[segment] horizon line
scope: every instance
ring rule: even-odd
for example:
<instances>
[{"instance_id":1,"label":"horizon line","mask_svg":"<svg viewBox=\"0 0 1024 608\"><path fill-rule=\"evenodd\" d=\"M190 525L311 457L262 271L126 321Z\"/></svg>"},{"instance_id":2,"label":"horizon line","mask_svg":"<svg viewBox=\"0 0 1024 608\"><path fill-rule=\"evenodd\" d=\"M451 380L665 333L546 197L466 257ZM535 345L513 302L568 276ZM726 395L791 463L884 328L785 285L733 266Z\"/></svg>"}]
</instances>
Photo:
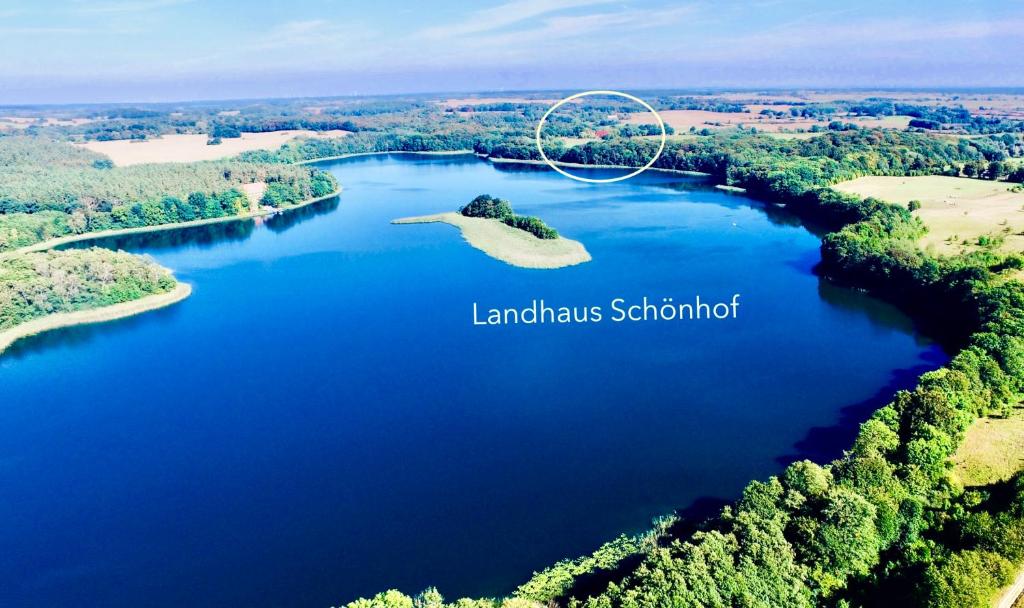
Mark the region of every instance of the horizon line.
<instances>
[{"instance_id":1,"label":"horizon line","mask_svg":"<svg viewBox=\"0 0 1024 608\"><path fill-rule=\"evenodd\" d=\"M997 85L881 86L863 85L833 86L809 85L782 85L763 87L745 85L702 87L618 87L605 85L588 88L581 87L529 89L455 89L428 91L385 92L368 94L354 93L330 95L308 95L253 97L184 98L155 101L129 100L106 101L39 102L0 103L0 109L64 108L129 105L134 106L152 106L186 104L220 104L232 102L267 102L303 100L368 99L396 97L441 97L454 94L469 95L501 95L559 93L570 91L601 90L620 90L641 93L657 93L707 95L722 93L837 92L918 92L1024 94L1024 85Z\"/></svg>"}]
</instances>

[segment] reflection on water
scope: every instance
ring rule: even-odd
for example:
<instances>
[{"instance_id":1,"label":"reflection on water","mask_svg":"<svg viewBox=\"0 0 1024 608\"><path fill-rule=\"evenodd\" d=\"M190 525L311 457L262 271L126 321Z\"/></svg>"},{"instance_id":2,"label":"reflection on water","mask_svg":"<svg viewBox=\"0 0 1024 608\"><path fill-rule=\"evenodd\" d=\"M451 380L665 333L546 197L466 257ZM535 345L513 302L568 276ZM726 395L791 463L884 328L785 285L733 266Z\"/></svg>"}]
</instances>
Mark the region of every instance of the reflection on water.
<instances>
[{"instance_id":1,"label":"reflection on water","mask_svg":"<svg viewBox=\"0 0 1024 608\"><path fill-rule=\"evenodd\" d=\"M27 357L36 353L64 347L85 347L96 338L119 332L130 332L147 324L168 322L178 313L178 304L147 312L143 315L132 316L99 323L93 323L62 328L58 330L50 331L17 340L4 351L2 362Z\"/></svg>"},{"instance_id":2,"label":"reflection on water","mask_svg":"<svg viewBox=\"0 0 1024 608\"><path fill-rule=\"evenodd\" d=\"M264 224L267 228L276 233L282 233L297 225L324 214L334 211L339 205L339 197L335 196L297 209L276 214L264 220Z\"/></svg>"},{"instance_id":3,"label":"reflection on water","mask_svg":"<svg viewBox=\"0 0 1024 608\"><path fill-rule=\"evenodd\" d=\"M333 197L297 209L287 210L268 217L231 220L203 225L151 232L120 235L85 240L60 246L59 249L101 247L110 249L130 251L145 250L156 251L180 248L184 246L193 246L199 248L210 248L222 243L243 241L249 238L258 226L262 225L275 233L282 233L302 223L335 210L339 204L339 197Z\"/></svg>"}]
</instances>

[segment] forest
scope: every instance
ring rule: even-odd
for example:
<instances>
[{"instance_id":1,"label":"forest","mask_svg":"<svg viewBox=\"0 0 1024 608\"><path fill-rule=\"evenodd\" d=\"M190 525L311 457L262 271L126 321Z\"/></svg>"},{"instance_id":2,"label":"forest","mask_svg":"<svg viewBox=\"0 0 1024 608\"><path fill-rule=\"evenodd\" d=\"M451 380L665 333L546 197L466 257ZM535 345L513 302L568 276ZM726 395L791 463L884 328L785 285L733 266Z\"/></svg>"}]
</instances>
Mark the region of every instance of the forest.
<instances>
[{"instance_id":1,"label":"forest","mask_svg":"<svg viewBox=\"0 0 1024 608\"><path fill-rule=\"evenodd\" d=\"M63 236L114 229L148 226L240 215L249 211L251 202L277 207L293 205L304 200L321 197L338 190L333 177L314 168L253 162L225 161L155 164L115 167L103 156L65 142L29 137L0 137L0 252ZM269 184L261 201L250 201L242 190L243 185L261 181Z\"/></svg>"},{"instance_id":2,"label":"forest","mask_svg":"<svg viewBox=\"0 0 1024 608\"><path fill-rule=\"evenodd\" d=\"M55 313L69 312L121 303L172 290L176 283L170 273L147 258L100 248L80 249L31 253L0 259L0 331L32 319Z\"/></svg>"}]
</instances>

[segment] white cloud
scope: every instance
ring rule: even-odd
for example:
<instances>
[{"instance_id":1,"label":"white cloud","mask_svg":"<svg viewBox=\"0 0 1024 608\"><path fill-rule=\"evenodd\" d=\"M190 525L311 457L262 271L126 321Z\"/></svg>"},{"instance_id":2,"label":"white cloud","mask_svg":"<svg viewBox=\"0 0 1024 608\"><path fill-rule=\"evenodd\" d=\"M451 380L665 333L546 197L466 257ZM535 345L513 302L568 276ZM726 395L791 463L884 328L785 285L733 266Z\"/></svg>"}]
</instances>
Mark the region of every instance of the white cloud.
<instances>
[{"instance_id":1,"label":"white cloud","mask_svg":"<svg viewBox=\"0 0 1024 608\"><path fill-rule=\"evenodd\" d=\"M425 39L439 40L471 34L489 32L513 25L544 15L569 9L608 3L614 0L513 0L502 5L478 11L462 21L444 25L425 28L416 35Z\"/></svg>"},{"instance_id":2,"label":"white cloud","mask_svg":"<svg viewBox=\"0 0 1024 608\"><path fill-rule=\"evenodd\" d=\"M778 61L803 60L818 56L831 59L874 58L892 60L912 55L928 56L934 54L936 45L960 48L970 44L993 45L997 40L1017 37L1024 26L1024 20L1010 19L999 21L948 21L933 23L926 27L913 20L903 18L858 20L838 19L845 11L817 15L815 21L796 20L749 34L717 37L669 50L673 52L685 50L687 59L720 63L757 58Z\"/></svg>"},{"instance_id":3,"label":"white cloud","mask_svg":"<svg viewBox=\"0 0 1024 608\"><path fill-rule=\"evenodd\" d=\"M429 54L429 60L435 64L456 61L465 64L476 64L499 61L504 63L536 60L550 54L554 57L564 57L569 54L594 58L604 57L610 53L635 52L631 47L635 42L635 38L616 35L630 31L663 28L675 25L696 10L695 4L656 10L627 9L572 15L551 15L537 19L530 26L502 32L480 32L476 35L466 34L448 39Z\"/></svg>"}]
</instances>

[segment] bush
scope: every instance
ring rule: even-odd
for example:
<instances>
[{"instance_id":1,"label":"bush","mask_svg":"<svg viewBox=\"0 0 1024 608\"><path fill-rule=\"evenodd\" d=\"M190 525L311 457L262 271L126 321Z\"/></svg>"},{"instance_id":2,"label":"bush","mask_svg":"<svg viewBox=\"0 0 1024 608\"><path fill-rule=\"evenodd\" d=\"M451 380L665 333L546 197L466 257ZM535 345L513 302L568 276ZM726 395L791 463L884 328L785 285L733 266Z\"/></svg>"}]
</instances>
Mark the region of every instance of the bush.
<instances>
[{"instance_id":1,"label":"bush","mask_svg":"<svg viewBox=\"0 0 1024 608\"><path fill-rule=\"evenodd\" d=\"M939 564L931 566L926 574L926 584L928 599L928 605L934 608L986 608L998 589L1012 581L1014 567L1008 560L992 552L971 550L955 553Z\"/></svg>"},{"instance_id":2,"label":"bush","mask_svg":"<svg viewBox=\"0 0 1024 608\"><path fill-rule=\"evenodd\" d=\"M471 202L459 209L459 211L463 216L505 220L513 216L513 211L511 205L504 199L496 198L486 194L482 194L473 199Z\"/></svg>"},{"instance_id":3,"label":"bush","mask_svg":"<svg viewBox=\"0 0 1024 608\"><path fill-rule=\"evenodd\" d=\"M526 231L541 239L555 239L559 236L556 230L548 226L537 217L513 215L513 216L504 218L504 223L515 228Z\"/></svg>"},{"instance_id":4,"label":"bush","mask_svg":"<svg viewBox=\"0 0 1024 608\"><path fill-rule=\"evenodd\" d=\"M516 215L508 201L485 194L475 197L471 202L458 210L464 216L499 220L512 227L526 231L541 239L555 239L559 237L557 231L547 225L537 217Z\"/></svg>"},{"instance_id":5,"label":"bush","mask_svg":"<svg viewBox=\"0 0 1024 608\"><path fill-rule=\"evenodd\" d=\"M278 182L269 183L261 201L262 204L277 208L296 204L302 200L301 195L295 187L289 184Z\"/></svg>"}]
</instances>

